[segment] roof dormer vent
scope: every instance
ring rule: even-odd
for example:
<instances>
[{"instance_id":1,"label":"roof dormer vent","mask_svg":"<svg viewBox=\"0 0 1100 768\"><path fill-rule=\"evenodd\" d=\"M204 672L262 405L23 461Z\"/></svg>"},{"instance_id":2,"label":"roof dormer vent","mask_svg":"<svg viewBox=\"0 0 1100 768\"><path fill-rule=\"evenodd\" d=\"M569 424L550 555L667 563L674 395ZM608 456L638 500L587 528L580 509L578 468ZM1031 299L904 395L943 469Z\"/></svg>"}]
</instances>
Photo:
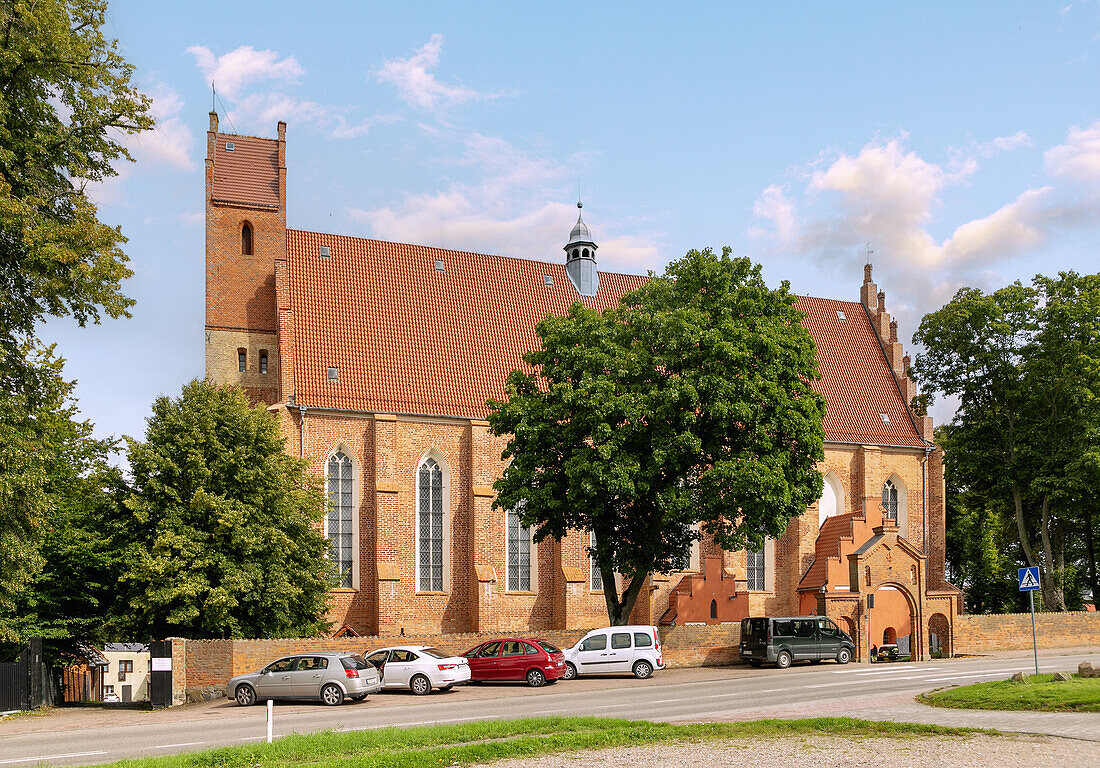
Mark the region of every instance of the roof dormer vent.
<instances>
[{"instance_id":1,"label":"roof dormer vent","mask_svg":"<svg viewBox=\"0 0 1100 768\"><path fill-rule=\"evenodd\" d=\"M330 247L326 245L321 245L319 248L319 253L320 257L326 259L331 257Z\"/></svg>"},{"instance_id":2,"label":"roof dormer vent","mask_svg":"<svg viewBox=\"0 0 1100 768\"><path fill-rule=\"evenodd\" d=\"M435 271L439 273L444 273L445 269L444 261L437 259L435 262Z\"/></svg>"},{"instance_id":3,"label":"roof dormer vent","mask_svg":"<svg viewBox=\"0 0 1100 768\"><path fill-rule=\"evenodd\" d=\"M553 287L553 279L551 275L544 275L544 285L547 287Z\"/></svg>"},{"instance_id":4,"label":"roof dormer vent","mask_svg":"<svg viewBox=\"0 0 1100 768\"><path fill-rule=\"evenodd\" d=\"M845 313L841 310L837 310L836 312L837 312L838 319L842 321L846 321L846 317Z\"/></svg>"},{"instance_id":5,"label":"roof dormer vent","mask_svg":"<svg viewBox=\"0 0 1100 768\"><path fill-rule=\"evenodd\" d=\"M235 149L235 143L228 140L225 144L225 150L232 153Z\"/></svg>"},{"instance_id":6,"label":"roof dormer vent","mask_svg":"<svg viewBox=\"0 0 1100 768\"><path fill-rule=\"evenodd\" d=\"M890 420L887 414L883 413L880 414L883 423L884 425L888 425L890 424Z\"/></svg>"}]
</instances>

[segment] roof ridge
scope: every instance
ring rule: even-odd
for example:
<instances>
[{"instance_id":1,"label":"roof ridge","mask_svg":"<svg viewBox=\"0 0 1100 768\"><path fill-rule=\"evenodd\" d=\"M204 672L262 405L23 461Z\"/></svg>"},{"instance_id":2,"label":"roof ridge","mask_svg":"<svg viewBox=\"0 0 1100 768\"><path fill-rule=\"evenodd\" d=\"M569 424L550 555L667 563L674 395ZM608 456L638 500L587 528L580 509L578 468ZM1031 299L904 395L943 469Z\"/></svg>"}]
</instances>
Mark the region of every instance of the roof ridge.
<instances>
[{"instance_id":1,"label":"roof ridge","mask_svg":"<svg viewBox=\"0 0 1100 768\"><path fill-rule=\"evenodd\" d=\"M545 265L565 267L564 262L548 261L526 257L512 256L474 251L468 251L429 245L387 240L346 234L318 232L314 231L288 227L287 232L296 232L307 235L313 235L331 237L340 237L355 240L378 243L386 245L405 246L412 248L423 249L466 256L476 256L526 262ZM598 270L601 275L616 275L634 278L648 278L648 274L617 272Z\"/></svg>"},{"instance_id":2,"label":"roof ridge","mask_svg":"<svg viewBox=\"0 0 1100 768\"><path fill-rule=\"evenodd\" d=\"M260 140L278 143L278 138L272 138L246 134L224 133L219 131L215 134L219 136Z\"/></svg>"}]
</instances>

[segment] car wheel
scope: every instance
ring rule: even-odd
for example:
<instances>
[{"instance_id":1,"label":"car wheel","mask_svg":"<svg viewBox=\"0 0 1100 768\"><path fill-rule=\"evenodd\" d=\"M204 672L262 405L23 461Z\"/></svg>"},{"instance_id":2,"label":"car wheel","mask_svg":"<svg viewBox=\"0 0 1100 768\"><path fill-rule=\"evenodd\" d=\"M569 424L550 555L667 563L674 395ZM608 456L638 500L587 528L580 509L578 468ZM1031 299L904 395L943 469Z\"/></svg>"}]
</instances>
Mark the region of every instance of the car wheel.
<instances>
[{"instance_id":1,"label":"car wheel","mask_svg":"<svg viewBox=\"0 0 1100 768\"><path fill-rule=\"evenodd\" d=\"M851 656L850 651L846 648L841 648L838 652L836 660L839 664L846 664L850 662Z\"/></svg>"},{"instance_id":2,"label":"car wheel","mask_svg":"<svg viewBox=\"0 0 1100 768\"><path fill-rule=\"evenodd\" d=\"M633 673L637 679L647 679L653 674L653 666L647 661L641 660L636 662L633 668Z\"/></svg>"},{"instance_id":3,"label":"car wheel","mask_svg":"<svg viewBox=\"0 0 1100 768\"><path fill-rule=\"evenodd\" d=\"M540 687L546 683L546 678L542 671L538 669L530 669L526 676L526 681L529 686L535 688Z\"/></svg>"},{"instance_id":4,"label":"car wheel","mask_svg":"<svg viewBox=\"0 0 1100 768\"><path fill-rule=\"evenodd\" d=\"M431 693L432 687L430 680L425 675L417 674L410 681L410 688L412 692L417 695L426 695Z\"/></svg>"},{"instance_id":5,"label":"car wheel","mask_svg":"<svg viewBox=\"0 0 1100 768\"><path fill-rule=\"evenodd\" d=\"M234 698L239 706L247 707L255 704L257 698L255 691L250 685L242 684L237 687Z\"/></svg>"},{"instance_id":6,"label":"car wheel","mask_svg":"<svg viewBox=\"0 0 1100 768\"><path fill-rule=\"evenodd\" d=\"M576 667L572 663L566 662L565 669L561 679L568 680L573 680L577 678L578 674Z\"/></svg>"},{"instance_id":7,"label":"car wheel","mask_svg":"<svg viewBox=\"0 0 1100 768\"><path fill-rule=\"evenodd\" d=\"M330 683L324 686L321 690L321 700L325 705L332 706L340 705L344 699L344 693L338 685Z\"/></svg>"},{"instance_id":8,"label":"car wheel","mask_svg":"<svg viewBox=\"0 0 1100 768\"><path fill-rule=\"evenodd\" d=\"M777 655L776 662L778 668L783 669L789 668L791 666L793 659L790 653L784 650Z\"/></svg>"}]
</instances>

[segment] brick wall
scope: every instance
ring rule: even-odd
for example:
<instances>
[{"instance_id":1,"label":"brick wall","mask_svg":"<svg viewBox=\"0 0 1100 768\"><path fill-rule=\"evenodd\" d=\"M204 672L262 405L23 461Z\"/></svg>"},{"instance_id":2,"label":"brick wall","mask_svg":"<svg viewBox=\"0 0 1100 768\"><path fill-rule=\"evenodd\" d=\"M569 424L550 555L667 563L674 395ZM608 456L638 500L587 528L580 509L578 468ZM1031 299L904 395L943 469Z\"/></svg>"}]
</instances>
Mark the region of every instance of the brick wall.
<instances>
[{"instance_id":1,"label":"brick wall","mask_svg":"<svg viewBox=\"0 0 1100 768\"><path fill-rule=\"evenodd\" d=\"M1031 615L1027 614L978 615L961 615L957 617L954 630L955 650L956 654L978 654L1001 650L1019 650L1032 648ZM1036 640L1039 648L1100 647L1100 612L1075 612L1071 613L1037 613L1035 617Z\"/></svg>"},{"instance_id":2,"label":"brick wall","mask_svg":"<svg viewBox=\"0 0 1100 768\"><path fill-rule=\"evenodd\" d=\"M458 655L493 635L485 633L469 634L369 637L337 639L324 638L249 640L199 640L173 639L173 702L178 705L212 693L220 695L229 679L239 674L254 671L285 655L315 651L349 652L366 654L375 649L392 645L430 645ZM739 624L712 626L681 626L660 628L664 663L670 668L729 665L738 662ZM540 632L537 636L561 647L571 647L585 634L586 630Z\"/></svg>"}]
</instances>

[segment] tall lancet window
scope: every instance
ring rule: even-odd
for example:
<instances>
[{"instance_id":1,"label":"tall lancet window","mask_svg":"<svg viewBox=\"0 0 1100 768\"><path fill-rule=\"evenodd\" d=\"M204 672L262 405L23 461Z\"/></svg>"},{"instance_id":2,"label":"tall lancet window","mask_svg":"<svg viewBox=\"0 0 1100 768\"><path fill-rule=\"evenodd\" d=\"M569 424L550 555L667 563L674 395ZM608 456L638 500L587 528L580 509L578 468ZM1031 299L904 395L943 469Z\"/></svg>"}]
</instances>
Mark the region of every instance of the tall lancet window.
<instances>
[{"instance_id":1,"label":"tall lancet window","mask_svg":"<svg viewBox=\"0 0 1100 768\"><path fill-rule=\"evenodd\" d=\"M241 251L242 255L253 255L253 230L251 225L247 222L243 224L241 231Z\"/></svg>"},{"instance_id":2,"label":"tall lancet window","mask_svg":"<svg viewBox=\"0 0 1100 768\"><path fill-rule=\"evenodd\" d=\"M532 543L532 529L523 525L520 519L522 506L516 508L508 510L507 515L506 535L507 543L507 590L512 591L531 591L531 585L532 563L531 559Z\"/></svg>"},{"instance_id":3,"label":"tall lancet window","mask_svg":"<svg viewBox=\"0 0 1100 768\"><path fill-rule=\"evenodd\" d=\"M444 522L443 499L443 472L438 463L432 458L427 458L419 467L418 478L417 545L418 551L418 591L444 591Z\"/></svg>"},{"instance_id":4,"label":"tall lancet window","mask_svg":"<svg viewBox=\"0 0 1100 768\"><path fill-rule=\"evenodd\" d=\"M330 558L338 570L340 587L353 587L354 549L353 512L353 476L351 459L342 452L337 452L329 458L326 469L326 479L328 502L328 509L326 519L326 535L330 543Z\"/></svg>"},{"instance_id":5,"label":"tall lancet window","mask_svg":"<svg viewBox=\"0 0 1100 768\"><path fill-rule=\"evenodd\" d=\"M897 522L899 501L898 489L892 480L887 480L883 487L882 496L882 505L884 512L884 518Z\"/></svg>"}]
</instances>

